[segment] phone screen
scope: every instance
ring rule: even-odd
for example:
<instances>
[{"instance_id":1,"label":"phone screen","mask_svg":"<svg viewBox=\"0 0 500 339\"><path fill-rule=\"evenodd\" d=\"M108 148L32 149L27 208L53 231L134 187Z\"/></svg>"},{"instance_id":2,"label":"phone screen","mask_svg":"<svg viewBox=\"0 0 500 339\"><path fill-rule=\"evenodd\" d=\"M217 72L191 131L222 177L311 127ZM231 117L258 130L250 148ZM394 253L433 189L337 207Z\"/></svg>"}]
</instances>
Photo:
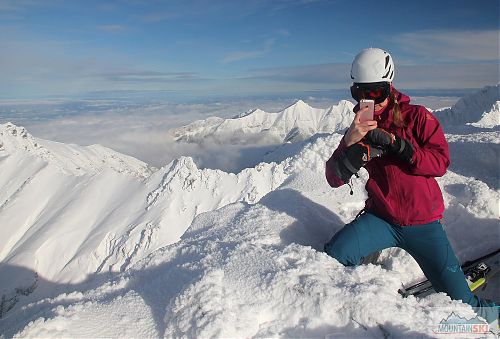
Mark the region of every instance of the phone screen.
<instances>
[{"instance_id":1,"label":"phone screen","mask_svg":"<svg viewBox=\"0 0 500 339\"><path fill-rule=\"evenodd\" d=\"M360 110L365 108L368 107L367 111L361 114L360 119L361 122L370 121L368 120L373 120L374 116L374 100L366 99L362 99L360 102Z\"/></svg>"}]
</instances>

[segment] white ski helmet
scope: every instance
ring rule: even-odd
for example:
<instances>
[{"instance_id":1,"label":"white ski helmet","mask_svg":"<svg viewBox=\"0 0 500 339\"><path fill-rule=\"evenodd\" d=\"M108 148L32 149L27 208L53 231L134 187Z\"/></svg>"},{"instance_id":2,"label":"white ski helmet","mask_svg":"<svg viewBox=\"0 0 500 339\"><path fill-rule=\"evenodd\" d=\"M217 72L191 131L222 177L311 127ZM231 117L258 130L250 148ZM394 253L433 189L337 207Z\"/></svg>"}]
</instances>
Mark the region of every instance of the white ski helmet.
<instances>
[{"instance_id":1,"label":"white ski helmet","mask_svg":"<svg viewBox=\"0 0 500 339\"><path fill-rule=\"evenodd\" d=\"M391 56L387 51L377 48L368 48L363 50L358 54L357 54L352 63L351 70L351 78L354 83L363 83L386 82L392 82L394 78L394 64Z\"/></svg>"}]
</instances>

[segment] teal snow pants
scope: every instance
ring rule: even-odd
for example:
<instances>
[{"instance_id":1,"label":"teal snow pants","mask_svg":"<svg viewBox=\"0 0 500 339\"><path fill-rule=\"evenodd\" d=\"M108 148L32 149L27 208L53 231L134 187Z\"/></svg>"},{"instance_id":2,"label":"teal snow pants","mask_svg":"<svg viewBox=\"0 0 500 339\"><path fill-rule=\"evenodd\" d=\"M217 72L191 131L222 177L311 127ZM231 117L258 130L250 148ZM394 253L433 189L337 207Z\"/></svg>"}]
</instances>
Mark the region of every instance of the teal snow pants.
<instances>
[{"instance_id":1,"label":"teal snow pants","mask_svg":"<svg viewBox=\"0 0 500 339\"><path fill-rule=\"evenodd\" d=\"M360 264L363 258L374 252L391 247L399 247L408 252L416 261L433 287L438 292L446 292L452 299L459 300L472 306L479 315L491 322L498 317L498 310L494 303L488 302L476 296L470 291L459 263L450 244L443 227L439 221L432 222L428 224L411 226L401 226L393 225L369 213L365 213L360 216L337 232L329 242L325 244L325 252L346 266L354 266Z\"/></svg>"}]
</instances>

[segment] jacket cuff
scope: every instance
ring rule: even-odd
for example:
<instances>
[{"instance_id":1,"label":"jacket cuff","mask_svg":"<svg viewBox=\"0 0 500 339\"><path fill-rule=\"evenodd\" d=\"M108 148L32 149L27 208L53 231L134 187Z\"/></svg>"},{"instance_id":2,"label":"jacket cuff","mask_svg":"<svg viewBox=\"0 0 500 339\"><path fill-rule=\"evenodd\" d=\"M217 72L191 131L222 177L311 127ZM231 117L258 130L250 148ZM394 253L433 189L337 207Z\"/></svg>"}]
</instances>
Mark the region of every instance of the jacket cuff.
<instances>
[{"instance_id":1,"label":"jacket cuff","mask_svg":"<svg viewBox=\"0 0 500 339\"><path fill-rule=\"evenodd\" d=\"M334 172L331 167L332 165L331 163L332 159L330 159L330 160L326 162L326 171L325 171L327 182L328 182L330 186L334 188L339 187L345 184L345 182L336 175L335 176Z\"/></svg>"},{"instance_id":2,"label":"jacket cuff","mask_svg":"<svg viewBox=\"0 0 500 339\"><path fill-rule=\"evenodd\" d=\"M341 153L346 149L348 148L347 145L345 141L345 135L341 140L339 145L338 147L338 151Z\"/></svg>"}]
</instances>

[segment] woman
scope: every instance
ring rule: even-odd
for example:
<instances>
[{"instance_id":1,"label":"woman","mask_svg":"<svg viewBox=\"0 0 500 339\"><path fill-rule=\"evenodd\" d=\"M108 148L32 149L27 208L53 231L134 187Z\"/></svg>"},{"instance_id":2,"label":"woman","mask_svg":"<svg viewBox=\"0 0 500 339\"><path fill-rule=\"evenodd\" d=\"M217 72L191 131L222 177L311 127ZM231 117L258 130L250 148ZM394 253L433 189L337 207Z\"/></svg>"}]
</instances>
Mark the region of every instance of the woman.
<instances>
[{"instance_id":1,"label":"woman","mask_svg":"<svg viewBox=\"0 0 500 339\"><path fill-rule=\"evenodd\" d=\"M360 264L364 258L374 252L390 247L398 247L407 251L416 261L437 292L446 292L452 299L461 300L476 308L479 314L489 320L496 319L494 305L475 296L469 289L458 261L448 240L441 221L444 210L443 197L435 178L444 175L450 163L448 145L438 121L428 110L421 106L410 104L410 98L396 90L392 85L394 77L394 63L389 53L376 47L362 50L352 62L351 75L353 82L351 93L355 100L370 99L375 100L375 112L373 120L361 122L360 117L366 109L359 110L359 103L355 108L356 115L353 122L326 165L326 179L333 188L349 182L351 176L364 166L370 175L365 187L368 195L363 213L339 231L325 246L325 252L345 265L351 266Z\"/></svg>"}]
</instances>

